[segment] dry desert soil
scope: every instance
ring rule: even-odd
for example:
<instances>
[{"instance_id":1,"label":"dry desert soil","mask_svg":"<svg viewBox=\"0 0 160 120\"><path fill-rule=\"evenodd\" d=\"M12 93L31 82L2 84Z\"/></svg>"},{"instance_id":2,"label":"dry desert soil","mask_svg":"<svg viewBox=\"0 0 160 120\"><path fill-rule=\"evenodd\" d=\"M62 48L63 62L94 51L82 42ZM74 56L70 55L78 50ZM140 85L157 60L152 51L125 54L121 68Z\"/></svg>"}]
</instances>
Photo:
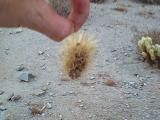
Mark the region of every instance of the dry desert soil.
<instances>
[{"instance_id":1,"label":"dry desert soil","mask_svg":"<svg viewBox=\"0 0 160 120\"><path fill-rule=\"evenodd\" d=\"M60 65L60 52L63 42L58 43L37 32L24 28L8 29L0 28L0 120L160 120L160 70L144 62L137 49L137 40L135 36L137 32L150 30L159 28L160 24L160 6L156 5L143 4L134 0L120 0L116 1L112 0L106 0L106 2L101 4L91 4L91 9L89 18L80 31L84 31L89 35L95 35L98 46L97 49L96 54L90 67L78 80L71 80L63 74ZM20 81L19 76L23 72L30 72L36 77L28 82ZM31 109L39 109L35 106L44 107L43 111L32 111L37 115L32 115ZM107 80L112 80L116 83L114 86L105 85ZM23 64L24 69L21 71L17 71L17 66ZM39 112L40 114L35 113Z\"/></svg>"}]
</instances>

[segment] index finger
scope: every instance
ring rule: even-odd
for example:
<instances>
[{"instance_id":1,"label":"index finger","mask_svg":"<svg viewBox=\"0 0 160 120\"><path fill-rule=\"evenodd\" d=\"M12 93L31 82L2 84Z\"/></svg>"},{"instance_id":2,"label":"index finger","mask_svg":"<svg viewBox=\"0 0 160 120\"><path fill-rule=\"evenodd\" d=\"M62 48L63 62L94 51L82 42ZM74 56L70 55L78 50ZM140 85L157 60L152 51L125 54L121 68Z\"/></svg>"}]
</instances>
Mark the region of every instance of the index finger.
<instances>
[{"instance_id":1,"label":"index finger","mask_svg":"<svg viewBox=\"0 0 160 120\"><path fill-rule=\"evenodd\" d=\"M90 4L90 0L72 0L72 10L70 16L69 14L69 19L73 22L74 26L74 30L77 31L84 23L88 17L89 15Z\"/></svg>"}]
</instances>

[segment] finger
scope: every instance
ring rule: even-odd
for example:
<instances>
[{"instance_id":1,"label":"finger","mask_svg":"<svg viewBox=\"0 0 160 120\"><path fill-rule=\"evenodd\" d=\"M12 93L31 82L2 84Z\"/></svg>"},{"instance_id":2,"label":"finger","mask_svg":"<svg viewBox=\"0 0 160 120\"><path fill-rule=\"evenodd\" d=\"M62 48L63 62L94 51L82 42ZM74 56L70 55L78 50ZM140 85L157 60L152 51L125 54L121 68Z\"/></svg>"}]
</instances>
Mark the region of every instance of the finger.
<instances>
[{"instance_id":1,"label":"finger","mask_svg":"<svg viewBox=\"0 0 160 120\"><path fill-rule=\"evenodd\" d=\"M88 0L72 0L72 5L73 7L70 15L69 18L74 24L75 31L77 31L84 23L88 17L89 13L90 5L90 1Z\"/></svg>"},{"instance_id":2,"label":"finger","mask_svg":"<svg viewBox=\"0 0 160 120\"><path fill-rule=\"evenodd\" d=\"M27 13L24 17L25 18L24 21L25 21L24 24L30 28L40 32L47 35L49 37L57 41L61 41L63 39L71 33L72 33L73 29L74 29L73 24L71 21L64 18L60 16L54 11L53 10L49 5L42 0L40 0L34 5L38 6L33 8L32 9L31 11L27 11L28 15Z\"/></svg>"}]
</instances>

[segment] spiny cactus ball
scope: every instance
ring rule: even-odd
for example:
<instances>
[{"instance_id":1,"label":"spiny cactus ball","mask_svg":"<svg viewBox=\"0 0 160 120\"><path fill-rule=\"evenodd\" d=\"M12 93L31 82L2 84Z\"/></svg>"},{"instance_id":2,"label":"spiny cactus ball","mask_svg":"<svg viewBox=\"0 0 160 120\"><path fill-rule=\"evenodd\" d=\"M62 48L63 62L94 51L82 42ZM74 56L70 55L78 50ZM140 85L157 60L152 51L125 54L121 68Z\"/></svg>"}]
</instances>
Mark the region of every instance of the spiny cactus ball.
<instances>
[{"instance_id":1,"label":"spiny cactus ball","mask_svg":"<svg viewBox=\"0 0 160 120\"><path fill-rule=\"evenodd\" d=\"M62 54L62 62L64 70L65 73L72 79L76 79L80 77L81 75L86 69L88 67L89 63L91 63L93 56L95 52L96 45L94 40L91 38L90 38L83 33L73 33L72 35L67 38L63 47Z\"/></svg>"},{"instance_id":2,"label":"spiny cactus ball","mask_svg":"<svg viewBox=\"0 0 160 120\"><path fill-rule=\"evenodd\" d=\"M144 3L153 4L160 4L160 0L138 0Z\"/></svg>"}]
</instances>

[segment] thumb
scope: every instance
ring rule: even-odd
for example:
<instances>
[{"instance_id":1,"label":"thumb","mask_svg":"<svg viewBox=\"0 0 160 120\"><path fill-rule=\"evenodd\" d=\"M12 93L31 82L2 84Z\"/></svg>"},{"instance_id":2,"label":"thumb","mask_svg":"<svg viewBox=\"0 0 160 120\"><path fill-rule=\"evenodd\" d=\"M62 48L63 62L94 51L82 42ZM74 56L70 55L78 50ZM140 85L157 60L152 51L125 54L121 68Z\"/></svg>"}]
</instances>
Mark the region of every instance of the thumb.
<instances>
[{"instance_id":1,"label":"thumb","mask_svg":"<svg viewBox=\"0 0 160 120\"><path fill-rule=\"evenodd\" d=\"M34 7L32 8L29 6L26 9L26 13L23 18L23 25L37 31L42 33L53 39L57 41L60 41L70 34L74 31L74 27L73 23L69 20L63 17L58 15L44 0L38 0L38 2L32 4Z\"/></svg>"}]
</instances>

